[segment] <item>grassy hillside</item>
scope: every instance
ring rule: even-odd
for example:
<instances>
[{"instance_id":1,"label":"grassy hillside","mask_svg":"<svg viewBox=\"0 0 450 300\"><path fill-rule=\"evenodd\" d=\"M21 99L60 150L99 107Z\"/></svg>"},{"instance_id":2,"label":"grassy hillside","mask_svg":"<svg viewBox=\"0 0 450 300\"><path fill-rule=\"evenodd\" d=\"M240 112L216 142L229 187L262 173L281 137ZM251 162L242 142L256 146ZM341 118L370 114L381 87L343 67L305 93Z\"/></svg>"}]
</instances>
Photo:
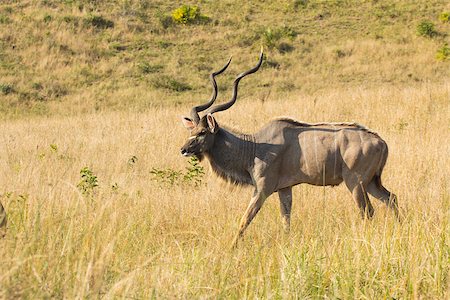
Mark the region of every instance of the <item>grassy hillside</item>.
<instances>
[{"instance_id":1,"label":"grassy hillside","mask_svg":"<svg viewBox=\"0 0 450 300\"><path fill-rule=\"evenodd\" d=\"M299 95L314 95L331 88L376 87L382 85L406 86L423 82L440 83L450 79L449 61L436 60L436 54L449 40L450 23L439 21L439 15L450 10L448 2L439 0L423 1L314 1L305 0L268 2L254 1L244 4L240 1L171 1L127 0L119 1L35 0L13 1L7 0L0 3L0 111L2 115L73 113L108 109L143 108L163 104L184 103L207 97L209 93L208 73L223 64L230 55L234 55L234 61L228 72L220 80L221 89L228 90L235 75L255 62L261 44L266 48L267 60L256 82L246 85L246 95L259 98L282 98L284 93L295 93ZM178 24L172 18L172 12L183 4L198 5L202 17L191 24ZM417 27L424 19L434 23L436 33L430 37L417 35Z\"/></svg>"}]
</instances>

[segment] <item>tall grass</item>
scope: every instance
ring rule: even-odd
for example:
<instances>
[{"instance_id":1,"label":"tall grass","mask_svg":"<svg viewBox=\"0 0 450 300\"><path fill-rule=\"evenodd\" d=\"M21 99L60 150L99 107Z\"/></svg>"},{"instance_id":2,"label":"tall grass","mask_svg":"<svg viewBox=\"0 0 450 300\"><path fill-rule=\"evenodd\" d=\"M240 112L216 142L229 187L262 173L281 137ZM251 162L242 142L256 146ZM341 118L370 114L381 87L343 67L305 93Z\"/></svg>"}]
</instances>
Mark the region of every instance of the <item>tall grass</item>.
<instances>
[{"instance_id":1,"label":"tall grass","mask_svg":"<svg viewBox=\"0 0 450 300\"><path fill-rule=\"evenodd\" d=\"M444 299L449 297L449 215L450 201L448 179L450 133L448 129L450 86L446 84L419 84L406 88L384 86L376 89L343 89L324 92L316 97L293 93L263 101L256 97L248 99L245 88L241 90L241 97L232 109L217 115L218 122L246 132L255 131L275 115L287 115L306 121L358 121L378 132L388 142L390 153L383 177L384 184L398 195L403 221L399 224L382 203L372 200L376 210L374 220L361 221L356 205L345 187L326 188L303 185L295 188L291 235L283 234L276 196L270 197L251 225L238 249L230 250L230 243L238 228L238 222L250 198L251 190L222 183L208 171L206 183L199 185L184 183L172 185L152 180L151 168L183 169L189 164L178 152L187 135L178 117L189 112L189 105L154 108L142 113L130 111L87 114L76 116L39 117L0 122L0 199L9 215L6 237L0 239L0 298L237 298ZM99 184L88 196L77 187L81 179L80 170L87 166Z\"/></svg>"}]
</instances>

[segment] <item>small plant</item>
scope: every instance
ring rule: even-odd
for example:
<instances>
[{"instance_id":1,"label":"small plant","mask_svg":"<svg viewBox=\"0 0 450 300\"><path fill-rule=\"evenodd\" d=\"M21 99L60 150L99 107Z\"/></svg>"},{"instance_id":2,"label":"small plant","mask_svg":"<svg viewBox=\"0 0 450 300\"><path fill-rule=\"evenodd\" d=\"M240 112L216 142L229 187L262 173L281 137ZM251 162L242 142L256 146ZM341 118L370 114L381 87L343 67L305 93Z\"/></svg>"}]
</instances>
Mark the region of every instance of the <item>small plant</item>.
<instances>
[{"instance_id":1,"label":"small plant","mask_svg":"<svg viewBox=\"0 0 450 300\"><path fill-rule=\"evenodd\" d=\"M8 84L0 83L0 92L5 95L7 95L13 92L14 92L14 88L13 87L11 84Z\"/></svg>"},{"instance_id":2,"label":"small plant","mask_svg":"<svg viewBox=\"0 0 450 300\"><path fill-rule=\"evenodd\" d=\"M299 8L304 9L307 7L308 1L309 0L294 0L292 5L293 5L294 10L298 10Z\"/></svg>"},{"instance_id":3,"label":"small plant","mask_svg":"<svg viewBox=\"0 0 450 300\"><path fill-rule=\"evenodd\" d=\"M182 5L182 6L176 9L172 12L172 20L176 23L185 25L190 24L196 24L205 23L209 21L209 17L205 16L200 13L200 8L196 6Z\"/></svg>"},{"instance_id":4,"label":"small plant","mask_svg":"<svg viewBox=\"0 0 450 300\"><path fill-rule=\"evenodd\" d=\"M41 90L43 89L43 85L42 84L38 82L34 82L33 84L32 82L32 88L35 90Z\"/></svg>"},{"instance_id":5,"label":"small plant","mask_svg":"<svg viewBox=\"0 0 450 300\"><path fill-rule=\"evenodd\" d=\"M167 76L160 76L153 81L153 86L156 88L160 88L169 90L177 92L183 92L188 90L192 90L192 87L185 83L179 81Z\"/></svg>"},{"instance_id":6,"label":"small plant","mask_svg":"<svg viewBox=\"0 0 450 300\"><path fill-rule=\"evenodd\" d=\"M289 52L293 50L293 46L288 43L284 42L279 42L284 38L288 38L286 39L293 40L297 36L297 32L295 32L292 28L284 26L286 27L282 27L274 28L268 27L262 30L261 34L263 42L267 47L271 49L276 48L282 53Z\"/></svg>"},{"instance_id":7,"label":"small plant","mask_svg":"<svg viewBox=\"0 0 450 300\"><path fill-rule=\"evenodd\" d=\"M137 64L138 69L144 74L156 73L163 69L163 66L161 65L151 65L147 62L142 62Z\"/></svg>"},{"instance_id":8,"label":"small plant","mask_svg":"<svg viewBox=\"0 0 450 300\"><path fill-rule=\"evenodd\" d=\"M442 61L450 60L450 48L447 43L445 44L437 50L436 57L437 60Z\"/></svg>"},{"instance_id":9,"label":"small plant","mask_svg":"<svg viewBox=\"0 0 450 300\"><path fill-rule=\"evenodd\" d=\"M407 128L409 124L405 120L401 119L397 125L396 128L397 126L398 131L403 131Z\"/></svg>"},{"instance_id":10,"label":"small plant","mask_svg":"<svg viewBox=\"0 0 450 300\"><path fill-rule=\"evenodd\" d=\"M439 15L439 19L442 23L446 23L450 22L450 12L443 12Z\"/></svg>"},{"instance_id":11,"label":"small plant","mask_svg":"<svg viewBox=\"0 0 450 300\"><path fill-rule=\"evenodd\" d=\"M111 187L112 192L117 193L119 189L119 186L117 182L116 182L112 184Z\"/></svg>"},{"instance_id":12,"label":"small plant","mask_svg":"<svg viewBox=\"0 0 450 300\"><path fill-rule=\"evenodd\" d=\"M7 24L11 23L11 21L8 17L8 16L1 14L0 15L0 24Z\"/></svg>"},{"instance_id":13,"label":"small plant","mask_svg":"<svg viewBox=\"0 0 450 300\"><path fill-rule=\"evenodd\" d=\"M427 37L431 38L437 35L438 34L436 30L435 29L435 25L430 21L425 20L418 24L417 29L417 33L418 35Z\"/></svg>"},{"instance_id":14,"label":"small plant","mask_svg":"<svg viewBox=\"0 0 450 300\"><path fill-rule=\"evenodd\" d=\"M164 49L166 49L170 47L171 46L173 46L173 43L166 41L159 41L158 44L159 48Z\"/></svg>"},{"instance_id":15,"label":"small plant","mask_svg":"<svg viewBox=\"0 0 450 300\"><path fill-rule=\"evenodd\" d=\"M52 152L57 153L58 152L58 148L57 144L50 144L50 148Z\"/></svg>"},{"instance_id":16,"label":"small plant","mask_svg":"<svg viewBox=\"0 0 450 300\"><path fill-rule=\"evenodd\" d=\"M71 25L78 26L79 24L80 18L75 16L69 15L67 15L62 17L62 21L68 24L73 24Z\"/></svg>"},{"instance_id":17,"label":"small plant","mask_svg":"<svg viewBox=\"0 0 450 300\"><path fill-rule=\"evenodd\" d=\"M199 186L202 182L203 177L205 173L204 169L199 163L198 158L192 157L188 162L189 166L187 167L185 172L180 171L169 168L165 169L161 169L153 168L150 173L153 175L155 181L166 184L172 185L184 183L185 184L192 184L195 186Z\"/></svg>"},{"instance_id":18,"label":"small plant","mask_svg":"<svg viewBox=\"0 0 450 300\"><path fill-rule=\"evenodd\" d=\"M179 171L174 170L170 168L164 169L151 168L153 169L150 172L153 176L156 181L167 184L174 185L174 184L179 182L179 178L182 178L182 173Z\"/></svg>"},{"instance_id":19,"label":"small plant","mask_svg":"<svg viewBox=\"0 0 450 300\"><path fill-rule=\"evenodd\" d=\"M47 14L43 17L43 21L46 23L48 23L52 21L52 16L48 14Z\"/></svg>"},{"instance_id":20,"label":"small plant","mask_svg":"<svg viewBox=\"0 0 450 300\"><path fill-rule=\"evenodd\" d=\"M77 185L78 188L84 196L92 196L96 187L98 187L98 180L96 175L88 168L90 167L85 167L80 170L81 179L79 183Z\"/></svg>"},{"instance_id":21,"label":"small plant","mask_svg":"<svg viewBox=\"0 0 450 300\"><path fill-rule=\"evenodd\" d=\"M133 165L137 163L138 159L137 156L134 155L132 156L128 159L127 165L128 163L128 166L132 167Z\"/></svg>"},{"instance_id":22,"label":"small plant","mask_svg":"<svg viewBox=\"0 0 450 300\"><path fill-rule=\"evenodd\" d=\"M186 167L186 172L183 177L184 181L190 182L194 182L195 186L199 186L201 184L204 173L205 175L204 169L200 164L199 160L196 157L192 156L188 162L190 166Z\"/></svg>"},{"instance_id":23,"label":"small plant","mask_svg":"<svg viewBox=\"0 0 450 300\"><path fill-rule=\"evenodd\" d=\"M84 23L85 25L94 27L100 29L105 29L114 27L114 22L110 20L108 20L101 16L97 15L89 15L84 19Z\"/></svg>"},{"instance_id":24,"label":"small plant","mask_svg":"<svg viewBox=\"0 0 450 300\"><path fill-rule=\"evenodd\" d=\"M267 28L262 34L264 42L267 47L271 49L275 47L276 42L282 37L280 33L282 32L275 30L270 29L272 28Z\"/></svg>"}]
</instances>

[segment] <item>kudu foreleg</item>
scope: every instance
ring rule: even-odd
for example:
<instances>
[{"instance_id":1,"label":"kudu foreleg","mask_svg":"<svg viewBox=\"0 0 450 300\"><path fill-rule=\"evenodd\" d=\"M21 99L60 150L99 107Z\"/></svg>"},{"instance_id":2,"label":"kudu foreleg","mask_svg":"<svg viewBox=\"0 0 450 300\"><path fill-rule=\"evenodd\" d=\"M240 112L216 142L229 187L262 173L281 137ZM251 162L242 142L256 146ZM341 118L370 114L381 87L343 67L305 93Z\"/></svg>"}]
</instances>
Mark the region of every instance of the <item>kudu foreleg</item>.
<instances>
[{"instance_id":1,"label":"kudu foreleg","mask_svg":"<svg viewBox=\"0 0 450 300\"><path fill-rule=\"evenodd\" d=\"M257 192L255 192L242 218L240 223L240 227L238 233L234 239L233 243L233 247L236 247L238 242L240 238L242 238L244 232L251 222L255 216L259 211L267 197L263 193Z\"/></svg>"},{"instance_id":2,"label":"kudu foreleg","mask_svg":"<svg viewBox=\"0 0 450 300\"><path fill-rule=\"evenodd\" d=\"M289 188L280 189L278 192L280 203L280 208L283 225L284 229L286 233L289 233L290 229L290 219L292 204L292 187L287 187Z\"/></svg>"}]
</instances>

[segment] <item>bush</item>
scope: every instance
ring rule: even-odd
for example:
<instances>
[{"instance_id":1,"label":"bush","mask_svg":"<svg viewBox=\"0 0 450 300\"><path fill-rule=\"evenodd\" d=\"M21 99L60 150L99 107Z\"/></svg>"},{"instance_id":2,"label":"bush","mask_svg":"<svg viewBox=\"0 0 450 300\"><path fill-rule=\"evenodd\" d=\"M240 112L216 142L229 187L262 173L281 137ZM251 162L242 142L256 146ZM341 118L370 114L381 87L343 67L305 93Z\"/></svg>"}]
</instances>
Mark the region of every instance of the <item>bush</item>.
<instances>
[{"instance_id":1,"label":"bush","mask_svg":"<svg viewBox=\"0 0 450 300\"><path fill-rule=\"evenodd\" d=\"M86 196L92 196L96 187L98 187L98 180L96 175L87 167L85 167L80 170L81 179L77 186L81 193Z\"/></svg>"},{"instance_id":2,"label":"bush","mask_svg":"<svg viewBox=\"0 0 450 300\"><path fill-rule=\"evenodd\" d=\"M14 89L12 85L10 84L6 84L0 83L0 92L5 95L9 94L15 91L14 90Z\"/></svg>"},{"instance_id":3,"label":"bush","mask_svg":"<svg viewBox=\"0 0 450 300\"><path fill-rule=\"evenodd\" d=\"M443 12L439 15L439 19L442 23L446 23L450 22L450 12Z\"/></svg>"},{"instance_id":4,"label":"bush","mask_svg":"<svg viewBox=\"0 0 450 300\"><path fill-rule=\"evenodd\" d=\"M100 29L105 29L114 27L114 22L106 19L104 17L97 15L88 15L84 20L84 24L87 26L91 26Z\"/></svg>"},{"instance_id":5,"label":"bush","mask_svg":"<svg viewBox=\"0 0 450 300\"><path fill-rule=\"evenodd\" d=\"M437 35L437 31L435 29L434 24L430 21L425 20L420 23L419 24L417 27L417 34L421 36L430 37L430 38L435 36Z\"/></svg>"},{"instance_id":6,"label":"bush","mask_svg":"<svg viewBox=\"0 0 450 300\"><path fill-rule=\"evenodd\" d=\"M46 23L48 23L52 21L52 16L48 14L47 14L43 17L43 21Z\"/></svg>"},{"instance_id":7,"label":"bush","mask_svg":"<svg viewBox=\"0 0 450 300\"><path fill-rule=\"evenodd\" d=\"M0 14L0 24L7 24L11 23L11 20L5 15Z\"/></svg>"},{"instance_id":8,"label":"bush","mask_svg":"<svg viewBox=\"0 0 450 300\"><path fill-rule=\"evenodd\" d=\"M154 180L162 184L176 185L177 184L192 184L197 187L201 185L205 172L203 167L200 165L199 160L195 157L191 157L188 162L189 166L185 168L185 173L179 170L175 170L170 168L164 169L153 168L150 172L153 176L153 180Z\"/></svg>"},{"instance_id":9,"label":"bush","mask_svg":"<svg viewBox=\"0 0 450 300\"><path fill-rule=\"evenodd\" d=\"M288 43L284 42L279 42L284 38L288 38L286 39L293 40L297 36L297 32L289 27L284 27L272 28L268 27L263 29L261 35L264 43L269 49L278 48L279 52L284 53L289 52L293 50L293 46Z\"/></svg>"},{"instance_id":10,"label":"bush","mask_svg":"<svg viewBox=\"0 0 450 300\"><path fill-rule=\"evenodd\" d=\"M163 69L163 66L161 65L151 65L147 62L141 62L137 64L138 69L144 74L156 73Z\"/></svg>"},{"instance_id":11,"label":"bush","mask_svg":"<svg viewBox=\"0 0 450 300\"><path fill-rule=\"evenodd\" d=\"M153 86L156 88L160 88L169 90L177 92L181 92L193 89L187 84L176 80L168 76L160 76L153 81Z\"/></svg>"},{"instance_id":12,"label":"bush","mask_svg":"<svg viewBox=\"0 0 450 300\"><path fill-rule=\"evenodd\" d=\"M196 6L182 5L182 6L176 9L172 12L172 20L176 23L185 25L190 24L195 24L206 23L209 21L209 17L205 16L200 13L200 8Z\"/></svg>"},{"instance_id":13,"label":"bush","mask_svg":"<svg viewBox=\"0 0 450 300\"><path fill-rule=\"evenodd\" d=\"M436 54L436 59L440 61L443 61L450 60L450 47L447 45L449 44L445 44L440 48L439 48Z\"/></svg>"}]
</instances>

